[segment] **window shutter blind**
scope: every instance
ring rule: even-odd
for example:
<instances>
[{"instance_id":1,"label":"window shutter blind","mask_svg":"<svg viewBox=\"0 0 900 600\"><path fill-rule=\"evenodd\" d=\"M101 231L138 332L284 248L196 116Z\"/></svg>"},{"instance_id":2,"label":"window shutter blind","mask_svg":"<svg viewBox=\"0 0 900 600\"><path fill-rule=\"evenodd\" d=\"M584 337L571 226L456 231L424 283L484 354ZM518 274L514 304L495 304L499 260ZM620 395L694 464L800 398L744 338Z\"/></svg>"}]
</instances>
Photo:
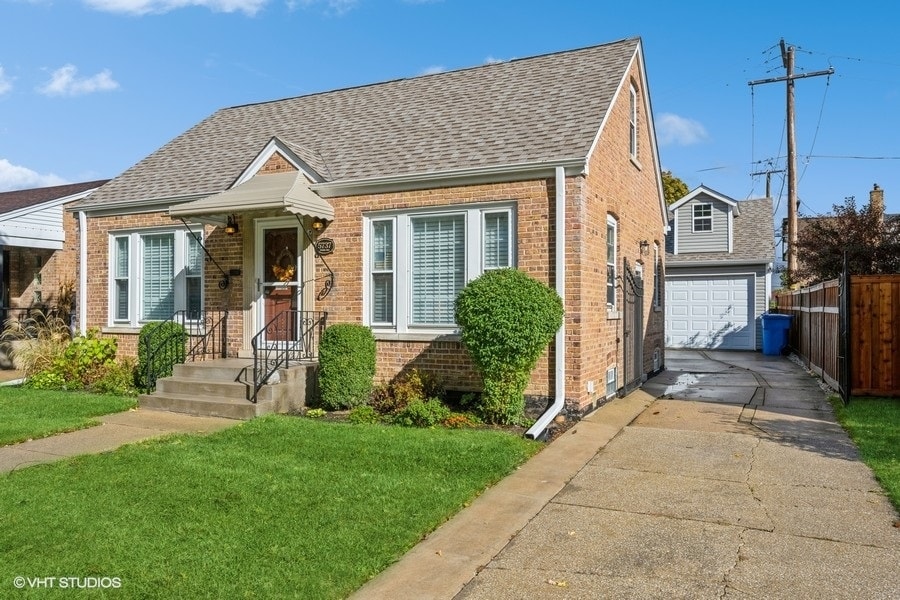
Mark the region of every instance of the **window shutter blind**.
<instances>
[{"instance_id":1,"label":"window shutter blind","mask_svg":"<svg viewBox=\"0 0 900 600\"><path fill-rule=\"evenodd\" d=\"M129 237L119 237L115 239L116 248L115 271L115 281L116 291L115 302L116 320L127 320L129 317L129 282L128 278L129 256Z\"/></svg>"},{"instance_id":2,"label":"window shutter blind","mask_svg":"<svg viewBox=\"0 0 900 600\"><path fill-rule=\"evenodd\" d=\"M377 221L372 224L372 322L377 323L393 323L394 319L393 298L393 221Z\"/></svg>"},{"instance_id":3,"label":"window shutter blind","mask_svg":"<svg viewBox=\"0 0 900 600\"><path fill-rule=\"evenodd\" d=\"M170 318L174 313L174 235L170 234L143 235L143 319L148 320L164 320Z\"/></svg>"},{"instance_id":4,"label":"window shutter blind","mask_svg":"<svg viewBox=\"0 0 900 600\"><path fill-rule=\"evenodd\" d=\"M412 324L450 325L454 324L454 301L464 285L465 271L465 220L463 215L448 215L412 219L412 309L411 320Z\"/></svg>"},{"instance_id":5,"label":"window shutter blind","mask_svg":"<svg viewBox=\"0 0 900 600\"><path fill-rule=\"evenodd\" d=\"M509 267L509 213L502 213L488 213L484 215L483 249L484 265L485 270Z\"/></svg>"}]
</instances>

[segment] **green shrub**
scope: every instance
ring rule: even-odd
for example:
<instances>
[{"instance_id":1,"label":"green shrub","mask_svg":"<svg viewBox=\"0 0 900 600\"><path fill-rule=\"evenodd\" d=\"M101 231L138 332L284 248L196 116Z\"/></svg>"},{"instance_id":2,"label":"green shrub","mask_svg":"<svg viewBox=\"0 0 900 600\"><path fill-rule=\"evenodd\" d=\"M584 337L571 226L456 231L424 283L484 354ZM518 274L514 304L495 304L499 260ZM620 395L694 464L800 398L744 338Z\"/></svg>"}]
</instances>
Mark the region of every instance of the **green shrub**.
<instances>
[{"instance_id":1,"label":"green shrub","mask_svg":"<svg viewBox=\"0 0 900 600\"><path fill-rule=\"evenodd\" d=\"M348 323L331 325L325 329L319 347L319 366L318 377L321 402L325 408L333 410L350 408L364 404L369 400L372 389L375 372L376 350L374 336L368 327L361 325Z\"/></svg>"},{"instance_id":2,"label":"green shrub","mask_svg":"<svg viewBox=\"0 0 900 600\"><path fill-rule=\"evenodd\" d=\"M141 389L149 389L154 386L157 379L172 375L174 364L180 364L185 361L187 336L185 328L180 324L170 321L148 323L142 327L138 340L138 362L135 377L136 386Z\"/></svg>"},{"instance_id":3,"label":"green shrub","mask_svg":"<svg viewBox=\"0 0 900 600\"><path fill-rule=\"evenodd\" d=\"M484 387L479 410L488 422L504 424L521 424L524 420L524 391L538 359L561 325L564 311L561 300L554 290L516 269L500 269L486 272L468 284L457 298L455 308L456 321L460 327L462 341L482 377Z\"/></svg>"},{"instance_id":4,"label":"green shrub","mask_svg":"<svg viewBox=\"0 0 900 600\"><path fill-rule=\"evenodd\" d=\"M451 416L451 411L441 400L434 398L426 400L414 399L405 408L397 413L392 420L395 424L406 426L425 427L432 427L440 424Z\"/></svg>"},{"instance_id":5,"label":"green shrub","mask_svg":"<svg viewBox=\"0 0 900 600\"><path fill-rule=\"evenodd\" d=\"M369 403L382 415L389 415L394 414L402 410L413 400L424 400L428 398L444 398L444 392L443 385L434 376L414 368L399 375L389 383L378 386L373 392Z\"/></svg>"},{"instance_id":6,"label":"green shrub","mask_svg":"<svg viewBox=\"0 0 900 600\"><path fill-rule=\"evenodd\" d=\"M305 414L306 417L314 419L322 418L326 416L326 411L321 408L311 408L306 411Z\"/></svg>"},{"instance_id":7,"label":"green shrub","mask_svg":"<svg viewBox=\"0 0 900 600\"><path fill-rule=\"evenodd\" d=\"M377 411L372 406L366 405L360 405L352 408L348 415L348 419L351 423L358 424L376 424L381 422L381 417Z\"/></svg>"},{"instance_id":8,"label":"green shrub","mask_svg":"<svg viewBox=\"0 0 900 600\"><path fill-rule=\"evenodd\" d=\"M61 391L78 389L77 384L69 384L62 375L52 370L45 370L37 373L27 378L21 386L25 388L37 390L54 390Z\"/></svg>"},{"instance_id":9,"label":"green shrub","mask_svg":"<svg viewBox=\"0 0 900 600\"><path fill-rule=\"evenodd\" d=\"M101 394L132 397L137 395L137 391L134 385L134 361L130 359L125 359L120 362L114 361L106 363L98 370L98 377L87 387L90 391Z\"/></svg>"},{"instance_id":10,"label":"green shrub","mask_svg":"<svg viewBox=\"0 0 900 600\"><path fill-rule=\"evenodd\" d=\"M115 360L117 349L117 341L112 338L99 338L97 331L92 329L84 336L78 336L71 340L61 356L54 361L53 370L62 376L66 381L73 382L77 381L84 387L88 387L103 377L108 367L115 364Z\"/></svg>"}]
</instances>

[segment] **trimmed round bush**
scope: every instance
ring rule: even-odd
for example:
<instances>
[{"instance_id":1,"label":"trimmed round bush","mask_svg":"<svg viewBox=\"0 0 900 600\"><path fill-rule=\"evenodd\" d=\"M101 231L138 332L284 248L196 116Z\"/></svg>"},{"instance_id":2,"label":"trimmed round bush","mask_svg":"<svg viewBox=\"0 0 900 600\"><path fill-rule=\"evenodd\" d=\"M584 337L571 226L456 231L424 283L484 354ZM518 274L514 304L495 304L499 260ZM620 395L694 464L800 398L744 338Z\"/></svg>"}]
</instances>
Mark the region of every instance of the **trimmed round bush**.
<instances>
[{"instance_id":1,"label":"trimmed round bush","mask_svg":"<svg viewBox=\"0 0 900 600\"><path fill-rule=\"evenodd\" d=\"M373 388L376 359L376 348L374 336L368 327L357 324L342 323L329 326L324 330L319 346L319 367L318 378L321 404L327 409L334 410L351 408L367 403Z\"/></svg>"},{"instance_id":2,"label":"trimmed round bush","mask_svg":"<svg viewBox=\"0 0 900 600\"><path fill-rule=\"evenodd\" d=\"M484 391L480 398L480 410L486 422L504 424L522 424L524 420L524 392L537 361L561 325L564 312L562 302L555 290L516 269L500 269L486 272L468 284L457 298L455 308L456 323L460 326L462 341L483 379Z\"/></svg>"},{"instance_id":3,"label":"trimmed round bush","mask_svg":"<svg viewBox=\"0 0 900 600\"><path fill-rule=\"evenodd\" d=\"M138 340L138 361L136 372L135 381L139 389L150 389L154 387L157 379L172 375L174 365L184 363L186 355L187 332L181 324L170 321L148 323L142 327Z\"/></svg>"}]
</instances>

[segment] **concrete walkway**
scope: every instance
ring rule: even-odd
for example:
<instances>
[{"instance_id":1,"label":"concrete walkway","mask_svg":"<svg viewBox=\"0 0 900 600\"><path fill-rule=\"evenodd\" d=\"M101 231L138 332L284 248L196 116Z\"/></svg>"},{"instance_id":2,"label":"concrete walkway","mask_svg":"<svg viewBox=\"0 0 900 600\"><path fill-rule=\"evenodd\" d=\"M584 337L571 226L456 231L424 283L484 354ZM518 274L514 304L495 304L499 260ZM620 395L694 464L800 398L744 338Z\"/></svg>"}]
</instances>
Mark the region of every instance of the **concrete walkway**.
<instances>
[{"instance_id":1,"label":"concrete walkway","mask_svg":"<svg viewBox=\"0 0 900 600\"><path fill-rule=\"evenodd\" d=\"M211 432L241 423L241 421L211 417L198 417L182 414L142 409L128 411L98 417L102 424L97 426L7 446L0 447L0 474L36 464L51 462L67 457L112 450L124 444L140 441L173 433Z\"/></svg>"},{"instance_id":2,"label":"concrete walkway","mask_svg":"<svg viewBox=\"0 0 900 600\"><path fill-rule=\"evenodd\" d=\"M900 533L898 517L834 416L817 381L788 359L751 353L668 351L667 371L647 382L643 390L604 406L567 432L511 476L487 492L355 594L355 599L427 599L637 598L900 599Z\"/></svg>"}]
</instances>

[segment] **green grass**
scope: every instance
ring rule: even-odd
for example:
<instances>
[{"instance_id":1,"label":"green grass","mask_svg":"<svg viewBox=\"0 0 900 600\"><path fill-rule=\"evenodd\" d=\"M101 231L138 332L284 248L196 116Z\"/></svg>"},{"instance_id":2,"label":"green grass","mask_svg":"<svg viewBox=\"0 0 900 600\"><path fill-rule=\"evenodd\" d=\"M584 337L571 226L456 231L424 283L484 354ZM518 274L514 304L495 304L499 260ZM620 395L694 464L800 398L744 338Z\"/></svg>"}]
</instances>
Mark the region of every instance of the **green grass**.
<instances>
[{"instance_id":1,"label":"green grass","mask_svg":"<svg viewBox=\"0 0 900 600\"><path fill-rule=\"evenodd\" d=\"M880 398L854 397L846 407L836 398L831 399L838 420L847 431L859 449L862 459L872 470L896 508L900 511L900 398Z\"/></svg>"},{"instance_id":2,"label":"green grass","mask_svg":"<svg viewBox=\"0 0 900 600\"><path fill-rule=\"evenodd\" d=\"M130 409L137 405L134 398L100 395L76 392L65 392L25 389L11 386L0 387L0 446L93 426L100 423L94 417Z\"/></svg>"},{"instance_id":3,"label":"green grass","mask_svg":"<svg viewBox=\"0 0 900 600\"><path fill-rule=\"evenodd\" d=\"M326 422L271 415L207 436L180 436L127 446L113 452L28 468L0 479L0 597L16 576L120 577L123 587L112 591L116 598L343 598L377 574L487 487L499 480L540 449L541 445L501 431L422 429Z\"/></svg>"}]
</instances>

